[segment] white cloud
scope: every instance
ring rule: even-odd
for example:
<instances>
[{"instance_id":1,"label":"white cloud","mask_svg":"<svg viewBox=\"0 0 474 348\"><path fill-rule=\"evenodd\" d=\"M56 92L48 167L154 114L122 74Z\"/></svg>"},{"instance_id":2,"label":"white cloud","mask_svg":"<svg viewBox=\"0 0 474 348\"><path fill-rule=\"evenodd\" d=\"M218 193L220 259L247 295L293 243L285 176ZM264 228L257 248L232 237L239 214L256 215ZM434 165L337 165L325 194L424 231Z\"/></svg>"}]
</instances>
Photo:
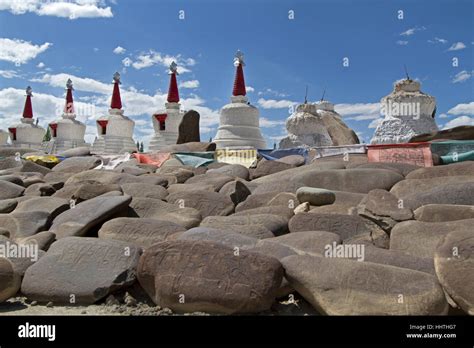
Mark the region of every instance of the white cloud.
<instances>
[{"instance_id":1,"label":"white cloud","mask_svg":"<svg viewBox=\"0 0 474 348\"><path fill-rule=\"evenodd\" d=\"M14 63L17 65L25 64L32 59L36 58L36 56L45 51L53 44L46 42L41 45L35 45L30 42L22 40L16 39L0 38L0 60L2 60Z\"/></svg>"},{"instance_id":2,"label":"white cloud","mask_svg":"<svg viewBox=\"0 0 474 348\"><path fill-rule=\"evenodd\" d=\"M295 102L288 100L277 100L260 98L257 102L263 109L277 109L288 108L296 104Z\"/></svg>"},{"instance_id":3,"label":"white cloud","mask_svg":"<svg viewBox=\"0 0 474 348\"><path fill-rule=\"evenodd\" d=\"M457 43L453 43L451 47L447 50L450 51L454 51L461 50L467 47L466 46L463 42L455 42Z\"/></svg>"},{"instance_id":4,"label":"white cloud","mask_svg":"<svg viewBox=\"0 0 474 348\"><path fill-rule=\"evenodd\" d=\"M277 97L281 97L283 98L288 96L289 95L272 89L270 88L266 88L265 90L258 92L258 95L271 95Z\"/></svg>"},{"instance_id":5,"label":"white cloud","mask_svg":"<svg viewBox=\"0 0 474 348\"><path fill-rule=\"evenodd\" d=\"M246 91L247 93L252 92L256 91L255 90L254 88L250 86L246 86Z\"/></svg>"},{"instance_id":6,"label":"white cloud","mask_svg":"<svg viewBox=\"0 0 474 348\"><path fill-rule=\"evenodd\" d=\"M447 113L453 115L474 115L474 102L469 102L471 103L462 103L457 105L449 110Z\"/></svg>"},{"instance_id":7,"label":"white cloud","mask_svg":"<svg viewBox=\"0 0 474 348\"><path fill-rule=\"evenodd\" d=\"M426 27L413 27L415 28L411 28L401 33L400 32L400 36L410 36L414 34L416 33L414 32L426 30Z\"/></svg>"},{"instance_id":8,"label":"white cloud","mask_svg":"<svg viewBox=\"0 0 474 348\"><path fill-rule=\"evenodd\" d=\"M103 0L57 0L53 1L35 0L25 0L21 1L17 0L0 0L0 11L5 10L17 15L24 14L30 12L42 16L52 16L71 19L71 20L79 18L92 18L103 17L107 18L114 17L110 7L104 7Z\"/></svg>"},{"instance_id":9,"label":"white cloud","mask_svg":"<svg viewBox=\"0 0 474 348\"><path fill-rule=\"evenodd\" d=\"M113 51L114 54L124 54L126 51L126 49L120 46L117 46Z\"/></svg>"},{"instance_id":10,"label":"white cloud","mask_svg":"<svg viewBox=\"0 0 474 348\"><path fill-rule=\"evenodd\" d=\"M189 67L195 65L195 60L191 58L184 58L179 54L175 56L168 55L164 55L160 53L153 50L148 51L150 52L139 54L134 60L130 59L124 60L121 62L126 66L131 66L138 70L150 67L155 65L159 65L167 67L174 61L178 64L178 73L190 72Z\"/></svg>"},{"instance_id":11,"label":"white cloud","mask_svg":"<svg viewBox=\"0 0 474 348\"><path fill-rule=\"evenodd\" d=\"M45 66L46 65L42 62L41 62L37 64L37 67L40 68L44 68Z\"/></svg>"},{"instance_id":12,"label":"white cloud","mask_svg":"<svg viewBox=\"0 0 474 348\"><path fill-rule=\"evenodd\" d=\"M429 43L437 43L446 44L448 41L445 39L440 38L436 37L432 40L428 40Z\"/></svg>"},{"instance_id":13,"label":"white cloud","mask_svg":"<svg viewBox=\"0 0 474 348\"><path fill-rule=\"evenodd\" d=\"M472 72L469 72L465 70L462 71L456 74L452 80L452 83L457 83L464 82L471 78L472 76Z\"/></svg>"},{"instance_id":14,"label":"white cloud","mask_svg":"<svg viewBox=\"0 0 474 348\"><path fill-rule=\"evenodd\" d=\"M198 80L188 80L190 81L186 81L180 82L179 87L181 88L194 89L199 87L199 85L200 85Z\"/></svg>"},{"instance_id":15,"label":"white cloud","mask_svg":"<svg viewBox=\"0 0 474 348\"><path fill-rule=\"evenodd\" d=\"M19 77L19 76L16 71L12 70L0 70L0 76L2 76L4 78L9 79Z\"/></svg>"},{"instance_id":16,"label":"white cloud","mask_svg":"<svg viewBox=\"0 0 474 348\"><path fill-rule=\"evenodd\" d=\"M83 78L68 74L61 73L56 75L46 74L40 78L36 78L31 80L33 82L37 82L49 84L51 86L64 88L67 80L69 77L73 82L75 90L81 91L97 93L104 94L111 93L112 89L112 84L108 84L97 81L93 79L87 78Z\"/></svg>"},{"instance_id":17,"label":"white cloud","mask_svg":"<svg viewBox=\"0 0 474 348\"><path fill-rule=\"evenodd\" d=\"M445 118L449 118L449 115L445 114L446 113L442 113L437 117L441 119Z\"/></svg>"},{"instance_id":18,"label":"white cloud","mask_svg":"<svg viewBox=\"0 0 474 348\"><path fill-rule=\"evenodd\" d=\"M260 117L259 122L260 127L265 128L271 128L279 126L284 126L286 123L286 121L282 120L271 120L267 118L263 117Z\"/></svg>"},{"instance_id":19,"label":"white cloud","mask_svg":"<svg viewBox=\"0 0 474 348\"><path fill-rule=\"evenodd\" d=\"M380 117L380 103L359 103L349 104L344 103L340 104L335 104L335 111L341 115L349 120L355 120L357 121L362 120L375 119Z\"/></svg>"},{"instance_id":20,"label":"white cloud","mask_svg":"<svg viewBox=\"0 0 474 348\"><path fill-rule=\"evenodd\" d=\"M444 125L443 129L446 129L464 125L467 125L474 126L474 117L465 116L462 116L458 117L449 121L449 122Z\"/></svg>"},{"instance_id":21,"label":"white cloud","mask_svg":"<svg viewBox=\"0 0 474 348\"><path fill-rule=\"evenodd\" d=\"M400 40L399 40L395 42L399 45L405 46L403 45L408 45L408 41Z\"/></svg>"}]
</instances>

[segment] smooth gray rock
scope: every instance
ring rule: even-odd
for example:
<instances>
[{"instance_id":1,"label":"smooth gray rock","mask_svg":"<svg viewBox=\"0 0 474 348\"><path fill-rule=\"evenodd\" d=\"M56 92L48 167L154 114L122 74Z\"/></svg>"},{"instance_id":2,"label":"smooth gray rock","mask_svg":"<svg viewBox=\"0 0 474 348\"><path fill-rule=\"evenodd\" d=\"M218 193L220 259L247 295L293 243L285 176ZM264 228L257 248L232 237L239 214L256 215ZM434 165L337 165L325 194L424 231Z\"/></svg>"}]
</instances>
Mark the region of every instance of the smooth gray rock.
<instances>
[{"instance_id":1,"label":"smooth gray rock","mask_svg":"<svg viewBox=\"0 0 474 348\"><path fill-rule=\"evenodd\" d=\"M307 202L314 206L320 206L327 205L331 204L335 202L336 197L335 193L329 190L310 187L301 187L295 192L299 202Z\"/></svg>"}]
</instances>

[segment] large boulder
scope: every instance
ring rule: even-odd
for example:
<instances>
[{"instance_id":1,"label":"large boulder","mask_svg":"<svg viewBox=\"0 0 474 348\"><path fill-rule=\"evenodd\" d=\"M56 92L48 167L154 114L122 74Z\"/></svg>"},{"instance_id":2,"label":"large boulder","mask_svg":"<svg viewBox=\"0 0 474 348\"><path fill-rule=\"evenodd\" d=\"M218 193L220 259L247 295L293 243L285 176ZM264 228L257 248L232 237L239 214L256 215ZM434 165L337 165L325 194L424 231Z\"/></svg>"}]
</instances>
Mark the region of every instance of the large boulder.
<instances>
[{"instance_id":1,"label":"large boulder","mask_svg":"<svg viewBox=\"0 0 474 348\"><path fill-rule=\"evenodd\" d=\"M258 162L256 169L253 169L249 172L251 172L251 177L252 179L256 179L264 176L276 173L289 169L296 167L293 165L277 161L274 161L262 159L262 160Z\"/></svg>"},{"instance_id":2,"label":"large boulder","mask_svg":"<svg viewBox=\"0 0 474 348\"><path fill-rule=\"evenodd\" d=\"M319 206L328 205L334 203L336 199L335 193L329 190L317 188L309 187L301 187L296 190L296 195L299 202L307 202L311 205L315 206Z\"/></svg>"},{"instance_id":3,"label":"large boulder","mask_svg":"<svg viewBox=\"0 0 474 348\"><path fill-rule=\"evenodd\" d=\"M215 191L219 191L226 183L234 180L234 177L223 174L216 173L212 174L206 174L196 175L186 180L186 184L205 185L211 185L214 187Z\"/></svg>"},{"instance_id":4,"label":"large boulder","mask_svg":"<svg viewBox=\"0 0 474 348\"><path fill-rule=\"evenodd\" d=\"M447 314L448 307L443 290L434 276L423 272L369 262L360 262L344 259L294 255L281 260L285 271L285 276L291 286L318 310L321 314L332 315L436 315Z\"/></svg>"},{"instance_id":5,"label":"large boulder","mask_svg":"<svg viewBox=\"0 0 474 348\"><path fill-rule=\"evenodd\" d=\"M141 249L129 243L118 241L84 237L68 237L53 243L48 252L35 263L27 269L22 284L21 291L28 299L44 302L51 302L61 304L79 305L92 304L113 292L133 284L136 280L136 268L140 257Z\"/></svg>"},{"instance_id":6,"label":"large boulder","mask_svg":"<svg viewBox=\"0 0 474 348\"><path fill-rule=\"evenodd\" d=\"M347 169L344 170L311 171L294 176L292 181L296 182L300 182L307 186L312 187L322 188L330 190L344 191L360 193L367 193L374 189L383 189L388 190L398 182L404 179L402 175L390 170L380 169Z\"/></svg>"},{"instance_id":7,"label":"large boulder","mask_svg":"<svg viewBox=\"0 0 474 348\"><path fill-rule=\"evenodd\" d=\"M162 307L167 307L176 312L202 312L232 314L237 313L254 313L268 310L274 301L277 290L282 280L283 270L280 264L276 259L243 250L236 251L224 245L207 241L197 241L178 240L159 243L146 250L140 260L138 271L138 278L141 285L156 304Z\"/></svg>"},{"instance_id":8,"label":"large boulder","mask_svg":"<svg viewBox=\"0 0 474 348\"><path fill-rule=\"evenodd\" d=\"M210 241L224 245L233 248L231 249L237 248L247 250L255 247L259 239L239 233L234 232L222 229L211 228L207 227L196 227L186 231L178 236L177 239L181 240L198 241Z\"/></svg>"},{"instance_id":9,"label":"large boulder","mask_svg":"<svg viewBox=\"0 0 474 348\"><path fill-rule=\"evenodd\" d=\"M42 211L48 213L52 219L64 212L70 208L70 203L66 200L61 198L51 197L33 197L33 198L19 202L15 209L15 213L22 212L38 211Z\"/></svg>"},{"instance_id":10,"label":"large boulder","mask_svg":"<svg viewBox=\"0 0 474 348\"><path fill-rule=\"evenodd\" d=\"M462 308L467 314L474 315L474 229L461 231L453 231L446 235L436 249L434 260L435 263L436 273L441 284L445 290L458 306Z\"/></svg>"},{"instance_id":11,"label":"large boulder","mask_svg":"<svg viewBox=\"0 0 474 348\"><path fill-rule=\"evenodd\" d=\"M56 234L57 239L73 236L83 236L87 235L89 231L102 223L117 213L126 210L132 199L130 196L107 196L103 197L97 197L83 202L76 205L71 209L64 212L56 217L53 221L50 231Z\"/></svg>"},{"instance_id":12,"label":"large boulder","mask_svg":"<svg viewBox=\"0 0 474 348\"><path fill-rule=\"evenodd\" d=\"M219 193L223 194L229 197L235 205L236 205L244 201L251 193L250 189L240 180L236 180L231 182L226 183L219 191Z\"/></svg>"},{"instance_id":13,"label":"large boulder","mask_svg":"<svg viewBox=\"0 0 474 348\"><path fill-rule=\"evenodd\" d=\"M249 180L249 171L245 166L238 164L227 164L219 168L214 169L210 169L206 172L209 173L217 173L227 175L245 180Z\"/></svg>"},{"instance_id":14,"label":"large boulder","mask_svg":"<svg viewBox=\"0 0 474 348\"><path fill-rule=\"evenodd\" d=\"M120 185L114 184L104 184L96 182L82 182L84 183L73 184L69 184L54 193L53 197L61 198L69 200L73 200L78 203L94 198L109 192L116 191L121 191Z\"/></svg>"},{"instance_id":15,"label":"large boulder","mask_svg":"<svg viewBox=\"0 0 474 348\"><path fill-rule=\"evenodd\" d=\"M50 214L44 211L27 211L25 212L14 212L7 214L0 214L0 226L8 231L12 240L15 240L31 236L41 231L46 230L49 226L51 221Z\"/></svg>"}]
</instances>

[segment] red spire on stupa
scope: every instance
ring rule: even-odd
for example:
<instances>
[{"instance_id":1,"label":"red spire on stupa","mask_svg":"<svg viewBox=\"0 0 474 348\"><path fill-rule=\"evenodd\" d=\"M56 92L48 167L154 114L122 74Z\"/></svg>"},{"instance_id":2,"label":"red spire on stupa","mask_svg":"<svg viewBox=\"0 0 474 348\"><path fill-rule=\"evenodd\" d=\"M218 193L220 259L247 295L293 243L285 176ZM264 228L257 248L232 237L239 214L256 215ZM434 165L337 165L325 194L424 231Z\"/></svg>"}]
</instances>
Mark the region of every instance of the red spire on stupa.
<instances>
[{"instance_id":1,"label":"red spire on stupa","mask_svg":"<svg viewBox=\"0 0 474 348\"><path fill-rule=\"evenodd\" d=\"M171 103L174 102L174 103L178 103L180 99L179 100L179 95L177 81L176 75L178 75L177 68L177 64L173 61L170 65L169 69L171 70L169 71L170 77L170 81L168 94L167 101Z\"/></svg>"},{"instance_id":2,"label":"red spire on stupa","mask_svg":"<svg viewBox=\"0 0 474 348\"><path fill-rule=\"evenodd\" d=\"M64 113L69 114L73 114L74 112L73 97L72 93L73 89L72 79L68 79L66 85L66 91L67 89L66 97L66 101L64 111Z\"/></svg>"},{"instance_id":3,"label":"red spire on stupa","mask_svg":"<svg viewBox=\"0 0 474 348\"><path fill-rule=\"evenodd\" d=\"M29 85L26 90L26 99L24 107L23 116L23 118L29 118L29 119L33 118L32 102L31 101L32 93L32 89Z\"/></svg>"},{"instance_id":4,"label":"red spire on stupa","mask_svg":"<svg viewBox=\"0 0 474 348\"><path fill-rule=\"evenodd\" d=\"M113 80L114 86L112 98L111 103L111 109L121 109L122 107L120 92L119 86L120 82L120 75L117 71L113 76Z\"/></svg>"},{"instance_id":5,"label":"red spire on stupa","mask_svg":"<svg viewBox=\"0 0 474 348\"><path fill-rule=\"evenodd\" d=\"M243 53L239 50L238 50L235 56L234 60L234 64L236 67L236 72L234 81L233 92L233 96L245 96L246 94L246 90L243 69L244 64L245 66L243 59Z\"/></svg>"}]
</instances>

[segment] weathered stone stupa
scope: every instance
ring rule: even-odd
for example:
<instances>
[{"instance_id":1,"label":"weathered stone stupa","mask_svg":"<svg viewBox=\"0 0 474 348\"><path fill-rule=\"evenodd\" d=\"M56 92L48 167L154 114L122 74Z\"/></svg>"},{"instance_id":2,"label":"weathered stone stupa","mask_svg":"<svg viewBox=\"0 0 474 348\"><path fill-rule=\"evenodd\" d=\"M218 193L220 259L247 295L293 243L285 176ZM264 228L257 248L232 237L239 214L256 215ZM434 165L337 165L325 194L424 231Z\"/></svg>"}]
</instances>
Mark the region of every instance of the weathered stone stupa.
<instances>
[{"instance_id":1,"label":"weathered stone stupa","mask_svg":"<svg viewBox=\"0 0 474 348\"><path fill-rule=\"evenodd\" d=\"M23 116L20 123L9 128L8 128L13 146L22 147L41 149L43 140L45 133L45 129L41 127L34 123L32 103L31 99L33 95L32 94L32 90L29 85L26 90L26 99L24 107Z\"/></svg>"},{"instance_id":2,"label":"weathered stone stupa","mask_svg":"<svg viewBox=\"0 0 474 348\"><path fill-rule=\"evenodd\" d=\"M167 101L165 105L165 110L161 110L152 115L152 121L155 133L151 140L150 139L149 150L156 151L170 145L176 144L178 136L178 128L184 114L184 112L180 110L178 85L176 76L178 75L176 62L172 62L169 68L170 80Z\"/></svg>"},{"instance_id":3,"label":"weathered stone stupa","mask_svg":"<svg viewBox=\"0 0 474 348\"><path fill-rule=\"evenodd\" d=\"M371 142L373 144L387 144L408 142L410 138L422 134L434 132L438 130L435 120L436 104L435 98L420 91L420 83L409 78L395 82L393 92L387 96L381 99L381 112L385 117L377 127Z\"/></svg>"},{"instance_id":4,"label":"weathered stone stupa","mask_svg":"<svg viewBox=\"0 0 474 348\"><path fill-rule=\"evenodd\" d=\"M98 136L94 142L91 152L99 154L114 154L135 151L137 150L136 145L133 139L133 134L135 122L127 117L123 115L121 99L119 86L120 82L120 75L117 71L113 77L113 82L114 86L109 115L101 117L97 120L97 126Z\"/></svg>"},{"instance_id":5,"label":"weathered stone stupa","mask_svg":"<svg viewBox=\"0 0 474 348\"><path fill-rule=\"evenodd\" d=\"M279 146L280 149L299 147L312 147L333 146L358 144L359 140L355 132L344 123L341 116L334 110L334 105L328 101L322 100L316 103L306 103L298 105L294 113L287 119L286 126L289 135L281 140Z\"/></svg>"},{"instance_id":6,"label":"weathered stone stupa","mask_svg":"<svg viewBox=\"0 0 474 348\"><path fill-rule=\"evenodd\" d=\"M48 150L53 153L81 146L86 146L84 139L86 128L85 124L75 119L76 117L74 106L72 90L74 90L71 79L68 79L66 85L66 98L64 110L61 119L50 123L49 126L51 137L50 146L48 146Z\"/></svg>"},{"instance_id":7,"label":"weathered stone stupa","mask_svg":"<svg viewBox=\"0 0 474 348\"><path fill-rule=\"evenodd\" d=\"M246 95L246 90L243 69L244 63L242 54L239 50L235 56L234 63L236 70L233 92L231 99L231 103L226 105L221 109L220 116L220 123L215 137L213 141L216 143L217 148L234 147L232 148L252 147L258 149L266 148L266 142L261 133L259 126L259 111L255 106L249 105Z\"/></svg>"}]
</instances>

